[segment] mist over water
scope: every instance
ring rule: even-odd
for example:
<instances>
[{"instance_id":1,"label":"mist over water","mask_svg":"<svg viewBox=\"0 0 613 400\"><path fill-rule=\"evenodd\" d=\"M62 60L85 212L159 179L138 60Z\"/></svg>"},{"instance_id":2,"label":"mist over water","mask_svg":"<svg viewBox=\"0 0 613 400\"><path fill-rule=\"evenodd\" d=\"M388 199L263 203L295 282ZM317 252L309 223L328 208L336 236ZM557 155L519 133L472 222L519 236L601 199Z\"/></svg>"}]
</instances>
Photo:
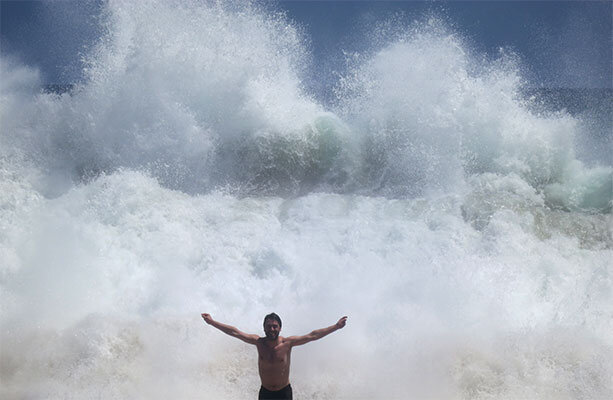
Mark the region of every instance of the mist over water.
<instances>
[{"instance_id":1,"label":"mist over water","mask_svg":"<svg viewBox=\"0 0 613 400\"><path fill-rule=\"evenodd\" d=\"M0 256L1 392L3 398L254 398L259 387L255 349L202 324L201 311L250 333L260 333L263 316L273 310L283 317L283 335L304 334L349 315L348 327L322 340L294 350L291 382L299 398L602 399L613 397L613 309L612 166L606 159L587 150L602 122L544 105L525 93L520 56L503 53L493 61L474 53L462 37L434 16L384 35L374 32L371 52L348 55L348 66L334 90L334 107L325 107L302 83L310 62L304 33L283 15L260 6L214 2L107 2L102 9L103 34L84 59L85 78L66 94L43 93L37 69L4 56L0 64Z\"/></svg>"}]
</instances>

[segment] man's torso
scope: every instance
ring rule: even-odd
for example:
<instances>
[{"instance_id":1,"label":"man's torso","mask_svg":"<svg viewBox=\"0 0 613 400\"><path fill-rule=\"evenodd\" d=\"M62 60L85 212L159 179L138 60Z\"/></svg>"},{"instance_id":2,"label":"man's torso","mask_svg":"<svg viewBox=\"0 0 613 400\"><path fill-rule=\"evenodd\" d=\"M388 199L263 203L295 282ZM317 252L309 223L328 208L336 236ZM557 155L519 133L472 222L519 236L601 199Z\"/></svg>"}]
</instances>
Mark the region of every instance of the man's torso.
<instances>
[{"instance_id":1,"label":"man's torso","mask_svg":"<svg viewBox=\"0 0 613 400\"><path fill-rule=\"evenodd\" d=\"M264 338L260 338L257 343L258 355L258 362L259 372L262 384L266 389L274 391L279 390L285 387L289 384L289 372L291 360L291 347L284 337L279 337L278 343L275 346Z\"/></svg>"}]
</instances>

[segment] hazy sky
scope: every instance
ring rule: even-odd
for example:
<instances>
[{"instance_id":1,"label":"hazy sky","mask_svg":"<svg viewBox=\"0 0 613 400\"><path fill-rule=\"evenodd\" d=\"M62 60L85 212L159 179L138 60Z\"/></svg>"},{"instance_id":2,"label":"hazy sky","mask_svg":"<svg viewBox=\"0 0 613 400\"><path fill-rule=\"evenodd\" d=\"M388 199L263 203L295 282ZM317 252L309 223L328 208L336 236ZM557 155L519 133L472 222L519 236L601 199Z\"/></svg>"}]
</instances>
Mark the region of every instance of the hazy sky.
<instances>
[{"instance_id":1,"label":"hazy sky","mask_svg":"<svg viewBox=\"0 0 613 400\"><path fill-rule=\"evenodd\" d=\"M612 36L613 2L608 1L394 1L283 1L265 3L272 8L287 11L288 17L304 28L309 38L314 61L313 76L319 76L322 82L332 79L342 60L342 50L351 51L364 50L369 28L377 21L383 21L395 15L407 23L432 12L439 16L468 41L475 50L490 55L495 54L500 47L505 47L519 54L526 67L526 77L536 85L559 87L613 87L613 41ZM97 17L100 1L1 1L0 42L2 56L10 55L19 57L26 64L39 67L46 83L67 83L79 79L79 58L98 37Z\"/></svg>"}]
</instances>

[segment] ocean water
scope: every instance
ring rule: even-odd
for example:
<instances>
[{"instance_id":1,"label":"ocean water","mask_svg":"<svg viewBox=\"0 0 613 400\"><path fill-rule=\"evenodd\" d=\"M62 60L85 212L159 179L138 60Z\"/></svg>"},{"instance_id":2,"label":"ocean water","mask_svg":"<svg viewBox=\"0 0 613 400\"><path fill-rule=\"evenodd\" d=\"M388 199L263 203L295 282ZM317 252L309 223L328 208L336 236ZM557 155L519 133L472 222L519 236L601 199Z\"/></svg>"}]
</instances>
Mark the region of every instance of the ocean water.
<instances>
[{"instance_id":1,"label":"ocean water","mask_svg":"<svg viewBox=\"0 0 613 400\"><path fill-rule=\"evenodd\" d=\"M502 53L495 60L475 54L459 35L433 16L403 28L365 54L348 56L347 68L337 82L333 106L325 106L304 88L304 69L309 61L307 37L283 15L251 5L154 1L148 3L111 1L102 8L103 35L84 59L85 78L66 90L43 90L38 70L5 56L0 63L0 396L7 399L88 398L177 398L232 399L255 398L259 386L256 349L203 324L201 311L250 333L260 333L263 315L275 310L283 319L283 335L304 334L349 315L347 327L319 341L294 349L291 380L296 396L305 399L608 399L613 397L613 275L611 121L611 91L527 90L518 58Z\"/></svg>"}]
</instances>

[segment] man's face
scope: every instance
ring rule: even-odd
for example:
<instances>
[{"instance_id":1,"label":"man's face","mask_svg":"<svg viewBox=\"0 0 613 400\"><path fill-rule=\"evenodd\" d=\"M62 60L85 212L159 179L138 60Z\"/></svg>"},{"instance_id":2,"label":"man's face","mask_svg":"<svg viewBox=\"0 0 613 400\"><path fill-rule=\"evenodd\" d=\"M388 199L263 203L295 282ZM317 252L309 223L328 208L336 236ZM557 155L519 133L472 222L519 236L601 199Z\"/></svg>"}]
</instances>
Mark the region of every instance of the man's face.
<instances>
[{"instance_id":1,"label":"man's face","mask_svg":"<svg viewBox=\"0 0 613 400\"><path fill-rule=\"evenodd\" d=\"M270 339L274 340L278 338L279 334L281 328L278 322L278 321L271 319L267 319L264 324L264 330L267 338Z\"/></svg>"}]
</instances>

